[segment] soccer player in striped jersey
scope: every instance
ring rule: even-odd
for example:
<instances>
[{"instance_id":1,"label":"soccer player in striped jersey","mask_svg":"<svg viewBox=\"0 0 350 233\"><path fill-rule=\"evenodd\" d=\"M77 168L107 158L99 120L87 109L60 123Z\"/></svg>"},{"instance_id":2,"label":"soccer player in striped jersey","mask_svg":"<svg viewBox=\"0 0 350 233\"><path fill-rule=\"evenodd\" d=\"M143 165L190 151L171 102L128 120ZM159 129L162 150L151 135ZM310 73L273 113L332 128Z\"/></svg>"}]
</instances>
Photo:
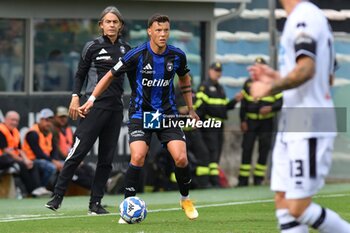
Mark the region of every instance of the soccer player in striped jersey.
<instances>
[{"instance_id":1,"label":"soccer player in striped jersey","mask_svg":"<svg viewBox=\"0 0 350 233\"><path fill-rule=\"evenodd\" d=\"M308 225L322 233L345 233L350 232L350 225L332 210L323 207L312 201L312 196L316 194L324 184L325 178L329 171L331 162L331 155L336 134L336 125L333 101L330 94L330 87L333 79L335 62L332 33L326 18L320 9L308 1L296 0L279 0L288 14L281 39L279 59L279 73L265 65L256 65L250 68L251 76L256 80L251 86L251 93L253 97L258 98L283 91L284 101L280 123L273 154L271 182L271 189L275 192L276 214L282 233L303 233L308 232Z\"/></svg>"},{"instance_id":2,"label":"soccer player in striped jersey","mask_svg":"<svg viewBox=\"0 0 350 233\"><path fill-rule=\"evenodd\" d=\"M125 197L136 196L136 191L147 152L148 152L152 133L156 133L162 144L166 146L172 157L175 163L175 173L181 196L180 204L189 219L197 219L198 213L192 202L189 198L189 191L191 180L190 171L187 157L185 136L180 127L174 127L155 129L144 128L143 124L145 120L144 114L153 113L151 121L158 119L162 114L169 115L178 115L174 99L175 97L173 82L176 73L179 77L179 83L191 117L192 118L198 120L199 118L193 109L190 77L188 73L187 61L184 52L179 49L167 44L170 32L170 21L167 15L155 14L149 18L147 32L150 39L149 41L131 50L105 75L97 85L88 101L80 108L80 115L83 117L87 114L92 106L95 99L102 94L112 81L122 73L127 72L132 91L129 110L129 140L131 155L131 160L126 174L125 193ZM121 219L119 223L124 223Z\"/></svg>"}]
</instances>

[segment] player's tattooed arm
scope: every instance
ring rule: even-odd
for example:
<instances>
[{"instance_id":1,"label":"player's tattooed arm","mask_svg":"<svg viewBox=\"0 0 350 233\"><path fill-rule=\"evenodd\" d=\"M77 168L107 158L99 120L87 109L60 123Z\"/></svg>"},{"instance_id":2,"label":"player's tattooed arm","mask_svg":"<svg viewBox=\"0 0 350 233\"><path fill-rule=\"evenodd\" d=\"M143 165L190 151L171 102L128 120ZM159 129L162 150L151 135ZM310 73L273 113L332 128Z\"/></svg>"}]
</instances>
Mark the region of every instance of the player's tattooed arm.
<instances>
[{"instance_id":1,"label":"player's tattooed arm","mask_svg":"<svg viewBox=\"0 0 350 233\"><path fill-rule=\"evenodd\" d=\"M276 94L284 90L292 89L297 87L303 84L312 78L315 72L315 64L313 59L309 57L305 56L298 59L296 67L289 73L288 73L286 77L273 82L270 93L272 94Z\"/></svg>"},{"instance_id":2,"label":"player's tattooed arm","mask_svg":"<svg viewBox=\"0 0 350 233\"><path fill-rule=\"evenodd\" d=\"M191 117L192 118L196 120L199 120L199 117L194 110L192 100L192 93L191 82L191 78L189 74L184 75L186 76L179 77L179 85L181 89L184 99L188 108L189 114Z\"/></svg>"},{"instance_id":3,"label":"player's tattooed arm","mask_svg":"<svg viewBox=\"0 0 350 233\"><path fill-rule=\"evenodd\" d=\"M191 82L191 78L187 73L185 76L179 77L179 84L182 94L189 109L192 108L192 91Z\"/></svg>"},{"instance_id":4,"label":"player's tattooed arm","mask_svg":"<svg viewBox=\"0 0 350 233\"><path fill-rule=\"evenodd\" d=\"M183 94L188 93L192 93L192 89L190 81L188 83L188 80L184 80L183 82L180 82L180 87L182 95Z\"/></svg>"},{"instance_id":5,"label":"player's tattooed arm","mask_svg":"<svg viewBox=\"0 0 350 233\"><path fill-rule=\"evenodd\" d=\"M192 89L190 85L186 85L184 86L180 86L180 87L182 94L189 93L193 92L192 91Z\"/></svg>"}]
</instances>

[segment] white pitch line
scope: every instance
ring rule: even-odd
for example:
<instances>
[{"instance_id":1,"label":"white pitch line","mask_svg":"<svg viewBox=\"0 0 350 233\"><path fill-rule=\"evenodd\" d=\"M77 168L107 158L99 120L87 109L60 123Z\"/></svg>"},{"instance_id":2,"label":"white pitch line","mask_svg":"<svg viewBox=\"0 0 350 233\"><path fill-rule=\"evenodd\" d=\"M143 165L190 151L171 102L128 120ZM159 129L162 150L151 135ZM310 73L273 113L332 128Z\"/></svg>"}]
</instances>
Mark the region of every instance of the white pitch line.
<instances>
[{"instance_id":1,"label":"white pitch line","mask_svg":"<svg viewBox=\"0 0 350 233\"><path fill-rule=\"evenodd\" d=\"M57 219L76 218L94 217L113 216L119 216L119 213L113 213L102 215L65 215L62 213L57 213L57 214L35 215L23 215L11 216L3 218L0 218L0 223L7 222L15 222L24 221L41 220ZM249 204L266 203L270 203L274 201L275 200L269 199L265 200L254 200L250 201L232 202L214 204L200 205L196 206L196 208L201 208L216 207L227 206L242 205ZM314 197L316 198L322 198L339 197L350 196L350 194L331 194L327 195L318 195ZM180 208L168 208L166 209L160 209L150 210L147 212L152 213L162 212L177 211L182 209Z\"/></svg>"},{"instance_id":2,"label":"white pitch line","mask_svg":"<svg viewBox=\"0 0 350 233\"><path fill-rule=\"evenodd\" d=\"M65 215L62 213L57 213L56 215L52 216L52 214L48 215L41 215L41 217L37 217L21 218L17 218L14 216L13 216L6 218L0 218L0 223L5 222L13 222L37 220L42 220L57 219L76 218L93 217L97 217L113 215L120 215L116 213L105 214L103 215L87 215L89 214L83 215Z\"/></svg>"}]
</instances>

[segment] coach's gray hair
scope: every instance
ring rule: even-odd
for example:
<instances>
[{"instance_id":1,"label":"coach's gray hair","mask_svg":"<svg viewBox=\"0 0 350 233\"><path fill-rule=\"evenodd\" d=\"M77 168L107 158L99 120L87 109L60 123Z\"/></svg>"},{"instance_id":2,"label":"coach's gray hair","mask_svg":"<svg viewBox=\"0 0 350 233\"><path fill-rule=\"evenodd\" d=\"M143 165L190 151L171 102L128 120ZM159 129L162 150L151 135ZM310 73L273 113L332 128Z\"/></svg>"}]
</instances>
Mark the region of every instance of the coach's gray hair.
<instances>
[{"instance_id":1,"label":"coach's gray hair","mask_svg":"<svg viewBox=\"0 0 350 233\"><path fill-rule=\"evenodd\" d=\"M121 32L123 28L125 21L124 23L124 19L122 15L118 9L114 6L109 6L105 8L101 13L100 17L99 24L101 23L103 19L106 14L111 13L117 16L122 25L122 26L119 32ZM103 33L102 30L101 32Z\"/></svg>"}]
</instances>

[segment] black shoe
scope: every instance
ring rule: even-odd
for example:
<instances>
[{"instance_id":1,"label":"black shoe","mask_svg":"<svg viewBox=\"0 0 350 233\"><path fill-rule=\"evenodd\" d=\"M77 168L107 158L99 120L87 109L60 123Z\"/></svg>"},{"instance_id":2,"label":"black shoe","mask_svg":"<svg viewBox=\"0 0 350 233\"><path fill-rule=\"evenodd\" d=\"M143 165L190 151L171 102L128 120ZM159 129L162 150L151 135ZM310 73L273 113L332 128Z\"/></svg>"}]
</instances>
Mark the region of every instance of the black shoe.
<instances>
[{"instance_id":1,"label":"black shoe","mask_svg":"<svg viewBox=\"0 0 350 233\"><path fill-rule=\"evenodd\" d=\"M53 197L45 206L46 207L54 211L55 211L60 208L63 198L63 196L56 194L54 194Z\"/></svg>"},{"instance_id":2,"label":"black shoe","mask_svg":"<svg viewBox=\"0 0 350 233\"><path fill-rule=\"evenodd\" d=\"M209 181L209 176L205 175L206 176L194 176L192 181L193 181L192 183L195 189L207 189L212 187L212 186Z\"/></svg>"},{"instance_id":3,"label":"black shoe","mask_svg":"<svg viewBox=\"0 0 350 233\"><path fill-rule=\"evenodd\" d=\"M239 176L239 181L237 187L245 187L249 185L249 179L250 178L246 177Z\"/></svg>"},{"instance_id":4,"label":"black shoe","mask_svg":"<svg viewBox=\"0 0 350 233\"><path fill-rule=\"evenodd\" d=\"M220 182L219 180L219 176L210 176L209 179L210 183L213 188L221 188Z\"/></svg>"},{"instance_id":5,"label":"black shoe","mask_svg":"<svg viewBox=\"0 0 350 233\"><path fill-rule=\"evenodd\" d=\"M109 213L106 209L105 210L102 206L100 202L90 202L89 206L89 210L88 214L91 215L110 214Z\"/></svg>"},{"instance_id":6,"label":"black shoe","mask_svg":"<svg viewBox=\"0 0 350 233\"><path fill-rule=\"evenodd\" d=\"M263 185L264 177L254 176L254 185L256 186Z\"/></svg>"}]
</instances>

